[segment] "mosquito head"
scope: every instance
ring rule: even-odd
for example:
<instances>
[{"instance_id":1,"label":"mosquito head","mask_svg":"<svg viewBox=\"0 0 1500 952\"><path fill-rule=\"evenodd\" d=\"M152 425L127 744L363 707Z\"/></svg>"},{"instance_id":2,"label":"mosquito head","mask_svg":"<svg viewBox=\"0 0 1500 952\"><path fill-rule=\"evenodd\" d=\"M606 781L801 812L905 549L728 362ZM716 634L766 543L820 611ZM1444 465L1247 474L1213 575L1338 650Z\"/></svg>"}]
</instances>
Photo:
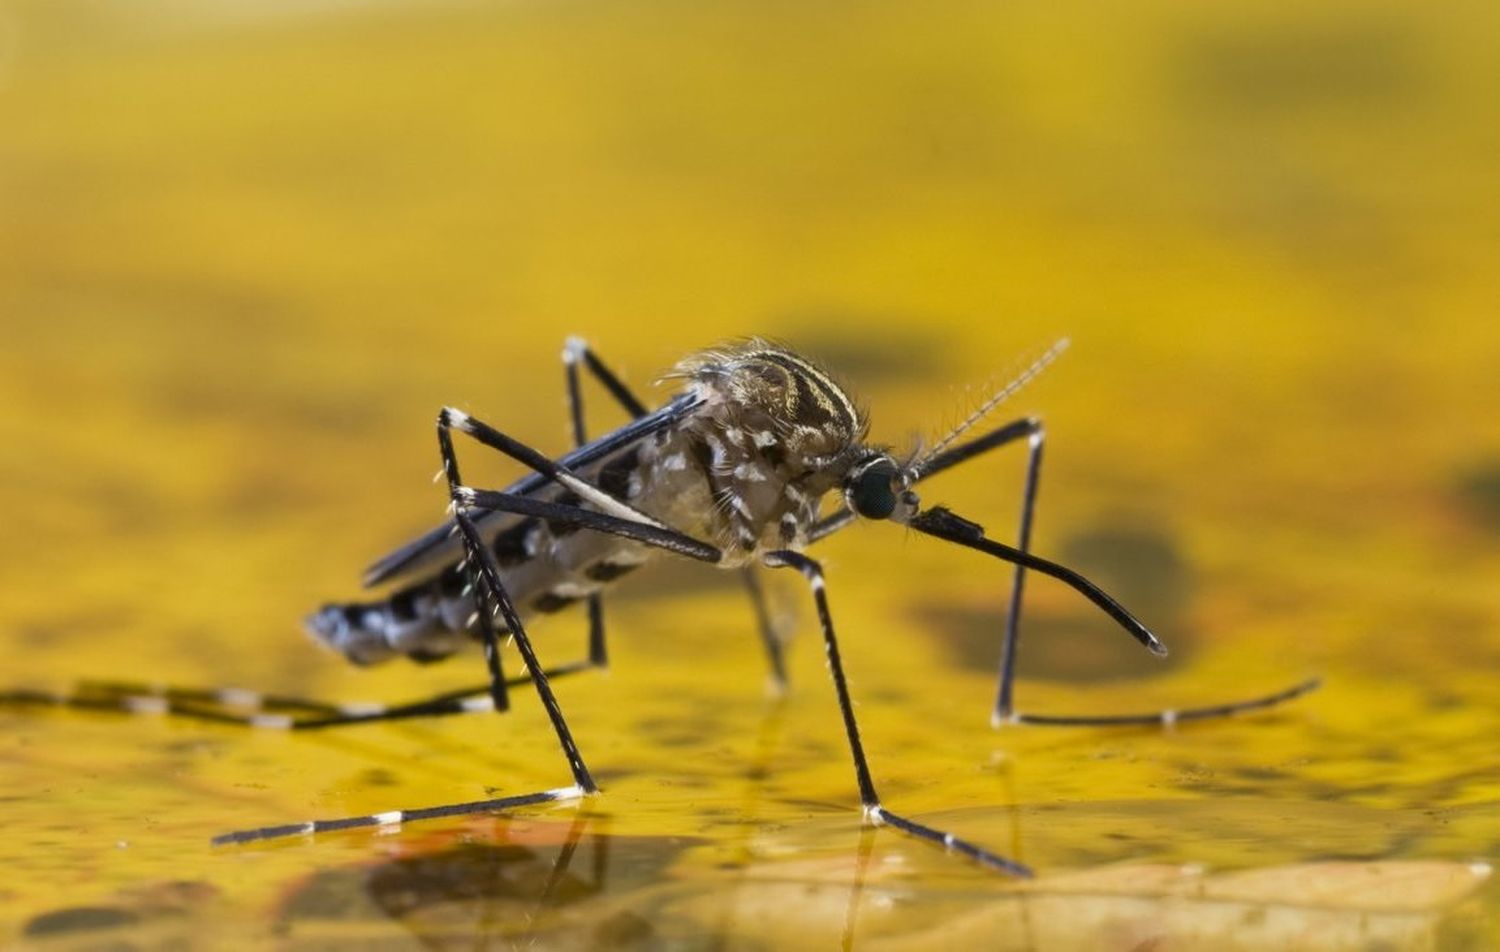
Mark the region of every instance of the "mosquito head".
<instances>
[{"instance_id":1,"label":"mosquito head","mask_svg":"<svg viewBox=\"0 0 1500 952\"><path fill-rule=\"evenodd\" d=\"M911 474L900 466L888 453L876 451L863 458L851 468L843 483L846 504L854 512L864 518L904 521L916 512L919 502L917 495L910 488L912 481Z\"/></svg>"}]
</instances>

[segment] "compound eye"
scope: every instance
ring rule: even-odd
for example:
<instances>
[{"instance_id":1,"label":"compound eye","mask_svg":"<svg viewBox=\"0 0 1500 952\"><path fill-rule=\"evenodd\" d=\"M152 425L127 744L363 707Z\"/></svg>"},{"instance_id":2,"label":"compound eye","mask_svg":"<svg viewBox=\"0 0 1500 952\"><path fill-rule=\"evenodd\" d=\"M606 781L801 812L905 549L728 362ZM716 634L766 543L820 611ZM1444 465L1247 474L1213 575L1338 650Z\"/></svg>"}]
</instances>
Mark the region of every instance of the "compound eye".
<instances>
[{"instance_id":1,"label":"compound eye","mask_svg":"<svg viewBox=\"0 0 1500 952\"><path fill-rule=\"evenodd\" d=\"M849 503L859 516L872 519L886 519L893 513L897 504L897 497L893 487L897 469L892 461L881 459L872 463L859 472L848 488Z\"/></svg>"}]
</instances>

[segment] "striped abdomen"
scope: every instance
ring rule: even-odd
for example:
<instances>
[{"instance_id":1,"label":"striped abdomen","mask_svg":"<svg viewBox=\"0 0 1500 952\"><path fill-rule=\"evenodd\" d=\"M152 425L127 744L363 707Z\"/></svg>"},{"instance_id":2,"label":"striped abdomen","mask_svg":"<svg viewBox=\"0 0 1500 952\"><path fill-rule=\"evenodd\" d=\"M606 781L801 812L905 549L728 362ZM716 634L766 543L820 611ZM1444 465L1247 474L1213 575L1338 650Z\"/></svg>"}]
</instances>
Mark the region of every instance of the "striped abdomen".
<instances>
[{"instance_id":1,"label":"striped abdomen","mask_svg":"<svg viewBox=\"0 0 1500 952\"><path fill-rule=\"evenodd\" d=\"M446 658L478 635L466 571L454 563L379 600L326 605L305 620L312 636L360 665L374 664L402 654L421 663ZM619 538L560 525L548 525L534 518L508 517L486 538L501 570L502 582L522 617L559 610L597 591L646 562L651 550ZM640 495L641 480L636 473L639 454L632 448L597 469L597 484L621 499ZM571 496L554 492L556 502L577 503Z\"/></svg>"}]
</instances>

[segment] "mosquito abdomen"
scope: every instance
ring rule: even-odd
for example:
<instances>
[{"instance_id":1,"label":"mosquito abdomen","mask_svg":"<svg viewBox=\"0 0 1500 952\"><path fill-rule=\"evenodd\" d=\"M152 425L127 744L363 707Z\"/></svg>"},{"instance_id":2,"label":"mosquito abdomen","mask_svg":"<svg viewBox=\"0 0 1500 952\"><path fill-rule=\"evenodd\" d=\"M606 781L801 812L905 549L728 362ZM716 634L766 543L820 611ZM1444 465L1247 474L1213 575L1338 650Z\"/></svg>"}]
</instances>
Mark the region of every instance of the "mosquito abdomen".
<instances>
[{"instance_id":1,"label":"mosquito abdomen","mask_svg":"<svg viewBox=\"0 0 1500 952\"><path fill-rule=\"evenodd\" d=\"M442 570L438 575L378 600L327 604L304 619L304 627L315 639L359 665L371 665L402 654L421 662L441 660L462 647L473 602L464 596L465 582L463 574L455 564Z\"/></svg>"},{"instance_id":2,"label":"mosquito abdomen","mask_svg":"<svg viewBox=\"0 0 1500 952\"><path fill-rule=\"evenodd\" d=\"M307 631L318 641L359 665L371 665L402 656L423 664L444 659L477 638L479 631L466 571L455 562L430 577L401 588L386 598L327 604L303 620ZM643 563L647 555L632 543L597 534L553 528L529 518L507 527L487 542L517 611L523 616L555 612L597 592ZM496 631L506 632L503 621L496 618Z\"/></svg>"}]
</instances>

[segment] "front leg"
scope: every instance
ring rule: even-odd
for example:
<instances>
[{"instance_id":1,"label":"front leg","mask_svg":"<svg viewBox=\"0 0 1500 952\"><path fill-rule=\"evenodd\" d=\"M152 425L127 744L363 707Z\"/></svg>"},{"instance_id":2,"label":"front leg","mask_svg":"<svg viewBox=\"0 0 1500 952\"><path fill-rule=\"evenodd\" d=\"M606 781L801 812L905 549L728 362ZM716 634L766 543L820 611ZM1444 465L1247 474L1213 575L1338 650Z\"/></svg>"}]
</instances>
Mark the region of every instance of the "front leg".
<instances>
[{"instance_id":1,"label":"front leg","mask_svg":"<svg viewBox=\"0 0 1500 952\"><path fill-rule=\"evenodd\" d=\"M861 740L845 675L826 595L823 572L819 563L797 552L785 550L768 553L763 563L770 568L793 568L800 572L809 583L814 598L823 635L830 673L833 681L852 757L864 815L867 821L875 825L889 825L974 860L989 868L1023 878L1030 878L1033 874L1029 868L946 832L930 827L889 811L882 804L876 791Z\"/></svg>"},{"instance_id":2,"label":"front leg","mask_svg":"<svg viewBox=\"0 0 1500 952\"><path fill-rule=\"evenodd\" d=\"M1039 418L1029 417L1014 421L974 440L949 449L925 461L918 472L919 481L967 460L1022 439L1028 441L1028 454L1018 533L1017 550L1029 553L1046 429ZM1002 644L995 706L992 715L992 726L998 727L1010 720L1014 712L1013 697L1026 566L1018 562L1015 566Z\"/></svg>"},{"instance_id":3,"label":"front leg","mask_svg":"<svg viewBox=\"0 0 1500 952\"><path fill-rule=\"evenodd\" d=\"M1114 598L1074 570L988 538L982 527L940 507L933 507L911 518L907 524L913 529L1027 568L1062 581L1089 599L1135 639L1161 658L1167 654L1167 649L1150 630ZM1194 708L1116 715L1033 715L1012 711L1004 723L1022 723L1053 726L1106 726L1159 723L1164 725L1229 716L1239 713L1274 706L1315 690L1322 682L1317 678L1310 678L1283 690L1245 700Z\"/></svg>"},{"instance_id":4,"label":"front leg","mask_svg":"<svg viewBox=\"0 0 1500 952\"><path fill-rule=\"evenodd\" d=\"M915 479L919 482L994 450L1024 439L1028 441L1028 454L1018 533L1017 549L1024 553L1029 551L1039 484L1045 434L1045 428L1040 418L1028 417L1013 421L975 439L950 447L920 461L915 470ZM1019 562L1015 564L1001 647L995 705L992 714L992 724L997 727L1012 720L1014 689L1019 642L1019 628L1027 566ZM817 541L854 522L854 513L847 508L841 508L816 524L809 532L809 541Z\"/></svg>"}]
</instances>

